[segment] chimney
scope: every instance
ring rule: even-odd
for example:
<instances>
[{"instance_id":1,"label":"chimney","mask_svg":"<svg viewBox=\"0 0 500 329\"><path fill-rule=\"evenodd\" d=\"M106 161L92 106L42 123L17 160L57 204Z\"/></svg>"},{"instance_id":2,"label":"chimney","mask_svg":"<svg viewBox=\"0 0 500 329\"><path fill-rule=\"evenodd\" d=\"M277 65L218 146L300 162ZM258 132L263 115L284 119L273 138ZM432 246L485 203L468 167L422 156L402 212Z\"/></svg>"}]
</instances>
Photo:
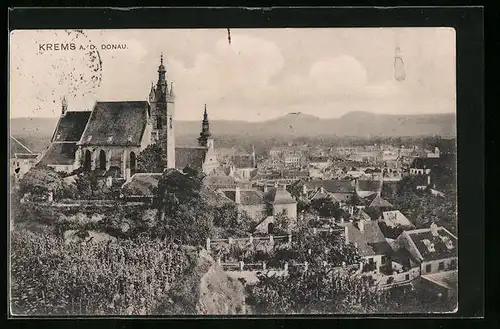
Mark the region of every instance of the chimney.
<instances>
[{"instance_id":1,"label":"chimney","mask_svg":"<svg viewBox=\"0 0 500 329\"><path fill-rule=\"evenodd\" d=\"M277 180L274 184L274 187L277 188L278 188L278 184Z\"/></svg>"},{"instance_id":2,"label":"chimney","mask_svg":"<svg viewBox=\"0 0 500 329\"><path fill-rule=\"evenodd\" d=\"M433 236L436 237L438 236L438 227L436 223L435 225L434 221L430 226L430 230Z\"/></svg>"},{"instance_id":3,"label":"chimney","mask_svg":"<svg viewBox=\"0 0 500 329\"><path fill-rule=\"evenodd\" d=\"M361 233L362 232L364 231L364 220L359 220L358 225L358 227Z\"/></svg>"},{"instance_id":4,"label":"chimney","mask_svg":"<svg viewBox=\"0 0 500 329\"><path fill-rule=\"evenodd\" d=\"M304 221L304 213L301 213L300 216L301 223L302 222Z\"/></svg>"}]
</instances>

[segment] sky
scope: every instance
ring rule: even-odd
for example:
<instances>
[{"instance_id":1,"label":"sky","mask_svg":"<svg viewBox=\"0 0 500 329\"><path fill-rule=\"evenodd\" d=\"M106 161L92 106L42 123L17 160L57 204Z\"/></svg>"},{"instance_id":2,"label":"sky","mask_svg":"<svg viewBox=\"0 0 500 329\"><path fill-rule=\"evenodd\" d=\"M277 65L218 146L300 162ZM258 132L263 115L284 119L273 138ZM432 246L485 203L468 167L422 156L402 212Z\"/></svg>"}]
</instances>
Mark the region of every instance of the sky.
<instances>
[{"instance_id":1,"label":"sky","mask_svg":"<svg viewBox=\"0 0 500 329\"><path fill-rule=\"evenodd\" d=\"M278 117L291 112L300 112L324 118L335 118L352 111L365 111L382 114L411 114L454 113L456 109L455 65L455 30L450 28L334 28L286 29L230 29L231 44L226 29L84 30L18 30L10 33L10 117L58 117L61 112L61 99L66 96L69 110L91 110L96 101L131 100L147 100L152 83L156 83L161 52L164 57L168 82L172 81L176 95L175 120L200 120L206 103L210 119L260 121ZM395 52L397 46L404 65L405 79L400 82L395 79ZM48 49L47 44L74 44L76 49L59 49ZM103 49L102 45L120 45L119 49Z\"/></svg>"}]
</instances>

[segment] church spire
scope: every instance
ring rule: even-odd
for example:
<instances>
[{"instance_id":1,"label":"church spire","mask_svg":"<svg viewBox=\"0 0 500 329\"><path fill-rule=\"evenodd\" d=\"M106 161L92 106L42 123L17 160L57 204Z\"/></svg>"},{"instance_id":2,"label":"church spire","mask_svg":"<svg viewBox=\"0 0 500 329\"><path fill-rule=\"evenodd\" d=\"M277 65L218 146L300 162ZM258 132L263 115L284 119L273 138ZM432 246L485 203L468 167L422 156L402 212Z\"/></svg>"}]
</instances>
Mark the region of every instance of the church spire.
<instances>
[{"instance_id":1,"label":"church spire","mask_svg":"<svg viewBox=\"0 0 500 329\"><path fill-rule=\"evenodd\" d=\"M165 102L167 98L168 92L168 87L166 77L166 70L163 61L163 53L161 53L160 58L160 64L158 68L158 80L157 85L156 92L160 93L158 96L157 100L163 102Z\"/></svg>"},{"instance_id":2,"label":"church spire","mask_svg":"<svg viewBox=\"0 0 500 329\"><path fill-rule=\"evenodd\" d=\"M206 147L208 139L211 137L211 133L209 128L209 124L207 110L206 103L204 106L204 114L202 124L202 130L198 139L198 142L199 146L203 146Z\"/></svg>"},{"instance_id":3,"label":"church spire","mask_svg":"<svg viewBox=\"0 0 500 329\"><path fill-rule=\"evenodd\" d=\"M64 95L61 102L62 108L62 114L64 115L66 113L68 104L66 99Z\"/></svg>"}]
</instances>

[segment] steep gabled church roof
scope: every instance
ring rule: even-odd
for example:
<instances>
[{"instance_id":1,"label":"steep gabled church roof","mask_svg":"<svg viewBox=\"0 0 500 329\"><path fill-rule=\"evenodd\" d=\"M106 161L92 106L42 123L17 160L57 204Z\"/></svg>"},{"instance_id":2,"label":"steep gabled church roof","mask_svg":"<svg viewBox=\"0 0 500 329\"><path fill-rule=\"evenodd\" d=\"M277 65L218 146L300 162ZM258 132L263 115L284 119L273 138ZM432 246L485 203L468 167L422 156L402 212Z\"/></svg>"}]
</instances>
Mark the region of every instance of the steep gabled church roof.
<instances>
[{"instance_id":1,"label":"steep gabled church roof","mask_svg":"<svg viewBox=\"0 0 500 329\"><path fill-rule=\"evenodd\" d=\"M59 120L55 130L51 142L78 142L81 138L90 116L92 112L90 111L68 111L61 116Z\"/></svg>"},{"instance_id":2,"label":"steep gabled church roof","mask_svg":"<svg viewBox=\"0 0 500 329\"><path fill-rule=\"evenodd\" d=\"M118 101L114 102L97 102L93 110L88 123L80 140L79 145L95 145L118 146L139 146L141 142L147 122L148 117L149 105L147 101Z\"/></svg>"},{"instance_id":3,"label":"steep gabled church roof","mask_svg":"<svg viewBox=\"0 0 500 329\"><path fill-rule=\"evenodd\" d=\"M39 162L38 161L37 165L72 165L75 160L75 152L77 151L78 147L76 142L71 142L61 143L55 142L50 145L48 149L43 152Z\"/></svg>"}]
</instances>

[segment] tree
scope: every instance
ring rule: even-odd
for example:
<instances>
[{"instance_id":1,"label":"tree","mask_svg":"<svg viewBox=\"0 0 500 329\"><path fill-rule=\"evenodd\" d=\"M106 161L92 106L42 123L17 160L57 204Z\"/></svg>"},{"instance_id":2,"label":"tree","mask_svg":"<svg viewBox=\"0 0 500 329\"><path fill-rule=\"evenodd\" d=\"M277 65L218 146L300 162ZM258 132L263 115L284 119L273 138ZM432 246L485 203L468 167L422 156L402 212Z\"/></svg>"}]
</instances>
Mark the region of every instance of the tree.
<instances>
[{"instance_id":1,"label":"tree","mask_svg":"<svg viewBox=\"0 0 500 329\"><path fill-rule=\"evenodd\" d=\"M164 170L164 163L162 159L162 150L159 144L156 143L148 145L143 151L141 151L137 158L137 172L146 173L162 173Z\"/></svg>"},{"instance_id":2,"label":"tree","mask_svg":"<svg viewBox=\"0 0 500 329\"><path fill-rule=\"evenodd\" d=\"M319 198L311 201L310 208L316 210L321 217L331 217L338 218L345 215L338 203L335 203L332 199L328 198Z\"/></svg>"},{"instance_id":3,"label":"tree","mask_svg":"<svg viewBox=\"0 0 500 329\"><path fill-rule=\"evenodd\" d=\"M152 231L156 234L162 237L169 237L181 244L185 244L196 245L203 244L206 238L212 236L214 228L214 210L202 196L201 191L202 187L200 182L181 173L175 170L168 170L163 175L159 182L157 195L155 199L155 205L158 210L158 214L159 218L157 227Z\"/></svg>"},{"instance_id":4,"label":"tree","mask_svg":"<svg viewBox=\"0 0 500 329\"><path fill-rule=\"evenodd\" d=\"M99 190L99 179L96 173L93 170L92 172L84 171L77 175L75 181L75 185L79 195L83 198L94 198L100 196Z\"/></svg>"},{"instance_id":5,"label":"tree","mask_svg":"<svg viewBox=\"0 0 500 329\"><path fill-rule=\"evenodd\" d=\"M64 184L61 176L54 169L50 168L33 168L26 173L20 181L19 186L19 190L21 194L29 193L37 195L43 195L51 191L54 195L54 197L63 195L64 188Z\"/></svg>"}]
</instances>

